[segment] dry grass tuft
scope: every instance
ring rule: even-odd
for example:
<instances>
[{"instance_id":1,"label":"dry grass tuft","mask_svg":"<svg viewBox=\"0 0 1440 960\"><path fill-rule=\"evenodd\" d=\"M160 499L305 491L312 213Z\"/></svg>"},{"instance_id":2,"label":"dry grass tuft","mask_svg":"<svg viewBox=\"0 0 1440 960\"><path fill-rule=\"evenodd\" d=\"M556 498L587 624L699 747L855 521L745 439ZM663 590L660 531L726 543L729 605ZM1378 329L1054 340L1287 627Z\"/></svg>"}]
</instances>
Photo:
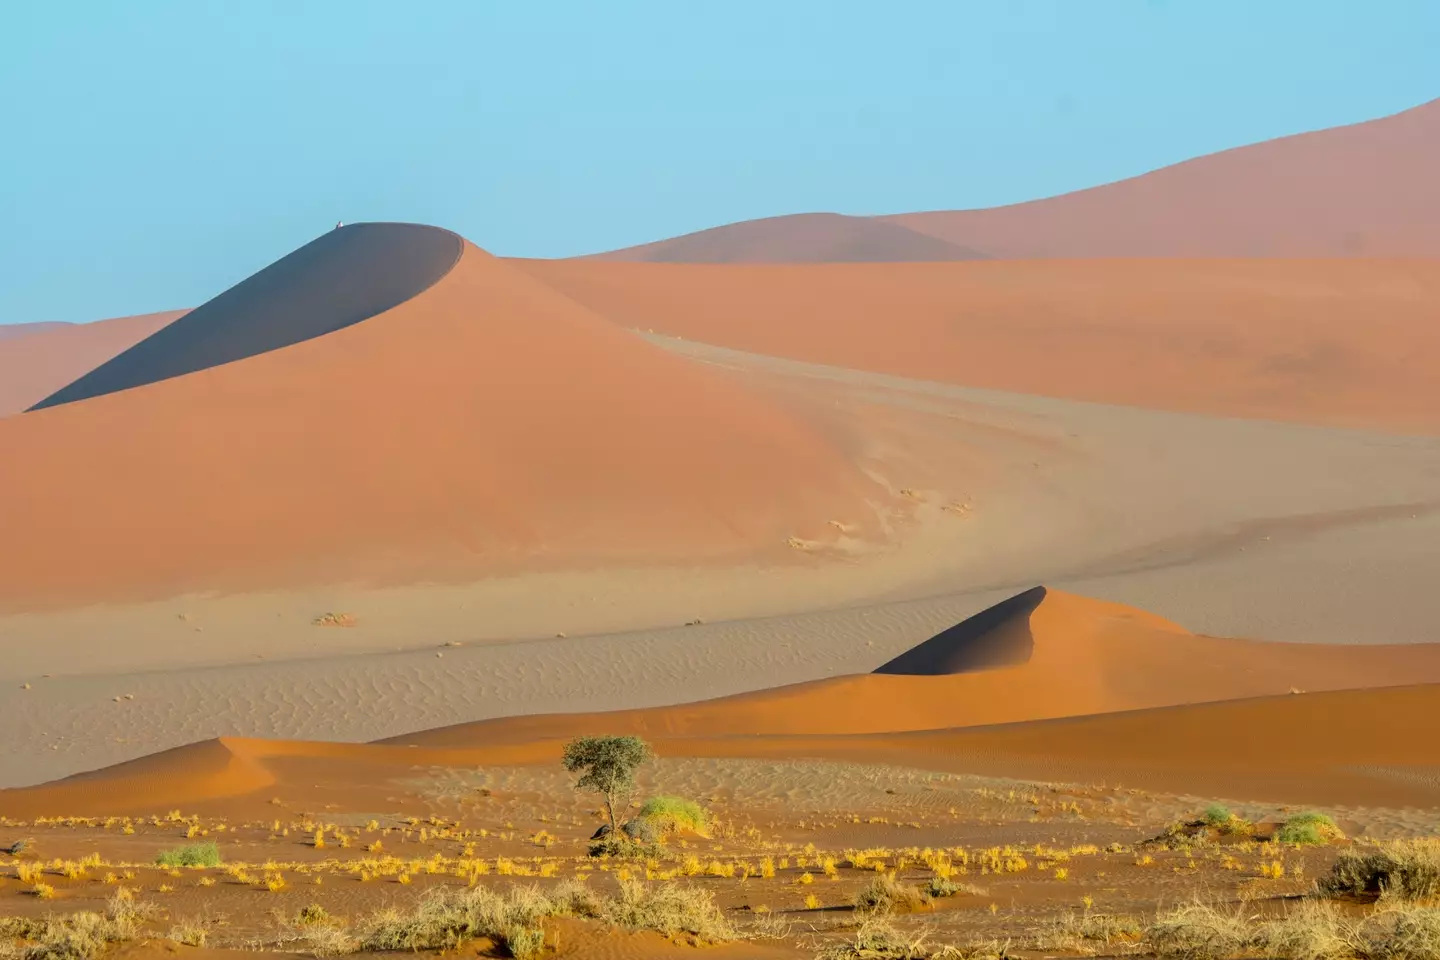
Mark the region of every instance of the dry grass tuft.
<instances>
[{"instance_id":1,"label":"dry grass tuft","mask_svg":"<svg viewBox=\"0 0 1440 960\"><path fill-rule=\"evenodd\" d=\"M3 952L23 960L92 960L100 955L110 944L132 940L136 935L142 922L152 913L148 906L135 902L127 890L121 889L109 900L104 912L84 911L62 916L49 916L43 919L14 918L0 921L0 935L12 941Z\"/></svg>"},{"instance_id":2,"label":"dry grass tuft","mask_svg":"<svg viewBox=\"0 0 1440 960\"><path fill-rule=\"evenodd\" d=\"M1331 873L1319 882L1319 891L1330 896L1379 896L1403 900L1423 901L1440 898L1440 838L1391 841L1372 851L1343 850L1332 867Z\"/></svg>"},{"instance_id":3,"label":"dry grass tuft","mask_svg":"<svg viewBox=\"0 0 1440 960\"><path fill-rule=\"evenodd\" d=\"M919 889L898 880L893 872L878 875L856 893L853 903L856 912L873 913L888 913L898 909L905 910L916 909L925 903L926 898Z\"/></svg>"}]
</instances>

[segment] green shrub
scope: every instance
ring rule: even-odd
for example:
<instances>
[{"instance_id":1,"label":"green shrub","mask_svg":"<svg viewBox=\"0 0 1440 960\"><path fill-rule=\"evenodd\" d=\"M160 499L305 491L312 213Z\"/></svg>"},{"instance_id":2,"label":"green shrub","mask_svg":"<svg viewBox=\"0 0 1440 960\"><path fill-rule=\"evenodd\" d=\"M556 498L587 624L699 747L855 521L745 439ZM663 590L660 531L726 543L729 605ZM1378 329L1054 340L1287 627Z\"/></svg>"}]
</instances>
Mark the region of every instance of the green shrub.
<instances>
[{"instance_id":1,"label":"green shrub","mask_svg":"<svg viewBox=\"0 0 1440 960\"><path fill-rule=\"evenodd\" d=\"M640 809L637 819L649 822L661 835L678 830L689 830L701 835L705 835L708 823L708 818L704 810L695 801L674 797L661 796L649 798Z\"/></svg>"},{"instance_id":2,"label":"green shrub","mask_svg":"<svg viewBox=\"0 0 1440 960\"><path fill-rule=\"evenodd\" d=\"M1280 842L1301 845L1321 845L1337 839L1343 839L1344 835L1332 819L1325 815L1312 812L1307 812L1287 819L1276 832L1275 839Z\"/></svg>"},{"instance_id":3,"label":"green shrub","mask_svg":"<svg viewBox=\"0 0 1440 960\"><path fill-rule=\"evenodd\" d=\"M1208 825L1217 827L1227 823L1235 816L1229 808L1217 803L1209 805L1202 814L1202 818Z\"/></svg>"},{"instance_id":4,"label":"green shrub","mask_svg":"<svg viewBox=\"0 0 1440 960\"><path fill-rule=\"evenodd\" d=\"M156 858L156 865L169 868L190 867L215 867L220 865L221 857L217 845L213 840L181 846L161 852Z\"/></svg>"}]
</instances>

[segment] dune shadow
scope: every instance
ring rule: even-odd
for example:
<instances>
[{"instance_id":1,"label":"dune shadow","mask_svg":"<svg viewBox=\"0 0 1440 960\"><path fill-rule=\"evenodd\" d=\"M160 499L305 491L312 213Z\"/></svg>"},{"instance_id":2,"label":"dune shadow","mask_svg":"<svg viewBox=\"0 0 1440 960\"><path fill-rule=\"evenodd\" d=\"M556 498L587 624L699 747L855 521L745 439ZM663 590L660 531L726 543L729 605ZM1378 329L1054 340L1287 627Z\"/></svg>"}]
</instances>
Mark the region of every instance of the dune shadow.
<instances>
[{"instance_id":1,"label":"dune shadow","mask_svg":"<svg viewBox=\"0 0 1440 960\"><path fill-rule=\"evenodd\" d=\"M1047 595L1047 587L1037 586L979 612L894 658L874 670L875 674L906 675L943 675L985 670L1027 663L1033 654L1034 641L1030 626L1030 616Z\"/></svg>"},{"instance_id":2,"label":"dune shadow","mask_svg":"<svg viewBox=\"0 0 1440 960\"><path fill-rule=\"evenodd\" d=\"M397 223L361 223L338 228L315 239L210 300L29 408L35 410L112 393L229 363L319 337L370 318L413 298L445 276L459 259L465 243L458 235L436 227Z\"/></svg>"}]
</instances>

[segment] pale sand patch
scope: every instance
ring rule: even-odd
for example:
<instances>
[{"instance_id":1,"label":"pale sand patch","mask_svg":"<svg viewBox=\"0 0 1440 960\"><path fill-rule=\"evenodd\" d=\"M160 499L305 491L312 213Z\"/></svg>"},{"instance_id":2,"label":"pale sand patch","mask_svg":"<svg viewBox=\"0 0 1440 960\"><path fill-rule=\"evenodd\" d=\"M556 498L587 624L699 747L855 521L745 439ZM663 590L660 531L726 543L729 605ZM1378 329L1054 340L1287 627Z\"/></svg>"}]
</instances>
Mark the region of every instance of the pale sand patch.
<instances>
[{"instance_id":1,"label":"pale sand patch","mask_svg":"<svg viewBox=\"0 0 1440 960\"><path fill-rule=\"evenodd\" d=\"M35 782L217 734L364 740L495 715L655 706L872 668L962 618L1037 582L1142 607L1200 632L1273 639L1368 643L1437 640L1440 521L1440 440L1141 410L968 389L765 358L666 340L675 351L736 368L825 404L869 440L863 459L890 487L914 492L915 517L891 548L778 569L571 572L459 585L370 590L355 586L0 617L4 695L0 700L0 783ZM354 628L316 628L310 620L328 610L356 615Z\"/></svg>"}]
</instances>

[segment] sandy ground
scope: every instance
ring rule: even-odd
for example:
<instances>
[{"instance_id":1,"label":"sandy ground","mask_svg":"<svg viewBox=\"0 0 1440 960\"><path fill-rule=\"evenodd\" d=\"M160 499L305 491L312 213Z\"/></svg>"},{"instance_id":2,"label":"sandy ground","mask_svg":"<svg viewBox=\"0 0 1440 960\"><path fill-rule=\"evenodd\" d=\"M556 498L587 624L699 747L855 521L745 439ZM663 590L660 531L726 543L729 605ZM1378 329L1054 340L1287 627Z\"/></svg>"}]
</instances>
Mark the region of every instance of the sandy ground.
<instances>
[{"instance_id":1,"label":"sandy ground","mask_svg":"<svg viewBox=\"0 0 1440 960\"><path fill-rule=\"evenodd\" d=\"M893 547L875 554L774 568L612 570L602 574L556 573L469 585L438 585L374 590L352 587L216 596L0 618L4 683L16 693L0 699L0 767L5 784L32 783L216 735L366 740L504 714L607 709L675 703L870 669L976 611L1038 582L1141 607L1202 633L1274 640L1372 644L1437 641L1440 599L1433 590L1440 533L1440 439L1208 417L998 393L759 357L668 340L670 349L821 402L872 441L890 487L909 491L916 510ZM315 627L310 619L329 610L354 614L354 628Z\"/></svg>"}]
</instances>

